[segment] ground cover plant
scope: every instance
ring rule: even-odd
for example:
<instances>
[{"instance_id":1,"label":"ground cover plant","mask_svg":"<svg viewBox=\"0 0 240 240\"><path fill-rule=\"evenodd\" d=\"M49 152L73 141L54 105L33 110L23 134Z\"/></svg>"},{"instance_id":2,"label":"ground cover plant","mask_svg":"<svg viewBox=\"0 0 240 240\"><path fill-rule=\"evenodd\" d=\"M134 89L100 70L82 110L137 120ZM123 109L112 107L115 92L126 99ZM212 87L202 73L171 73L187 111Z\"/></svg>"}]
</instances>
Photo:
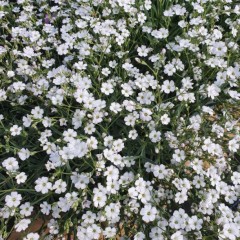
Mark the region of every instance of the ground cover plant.
<instances>
[{"instance_id":1,"label":"ground cover plant","mask_svg":"<svg viewBox=\"0 0 240 240\"><path fill-rule=\"evenodd\" d=\"M0 239L7 239L12 231L20 232L19 239L29 240L46 239L59 239L69 233L73 238L82 240L115 239L121 234L121 239L143 240L222 239L235 240L240 238L240 158L239 154L240 138L240 94L239 90L240 68L239 51L240 3L232 0L17 0L0 1L0 187ZM43 228L36 232L27 230L35 218L48 218Z\"/></svg>"}]
</instances>

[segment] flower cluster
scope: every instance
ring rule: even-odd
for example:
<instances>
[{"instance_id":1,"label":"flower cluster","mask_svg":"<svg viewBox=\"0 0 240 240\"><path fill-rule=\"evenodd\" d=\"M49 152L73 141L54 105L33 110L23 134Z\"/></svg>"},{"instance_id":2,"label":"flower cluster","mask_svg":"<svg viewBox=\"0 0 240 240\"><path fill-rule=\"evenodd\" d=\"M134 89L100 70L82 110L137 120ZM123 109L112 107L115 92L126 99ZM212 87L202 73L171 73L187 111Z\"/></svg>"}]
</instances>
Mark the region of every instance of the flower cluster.
<instances>
[{"instance_id":1,"label":"flower cluster","mask_svg":"<svg viewBox=\"0 0 240 240\"><path fill-rule=\"evenodd\" d=\"M54 239L68 233L81 240L115 239L118 235L125 239L143 240L148 239L155 240L220 239L235 240L240 239L240 77L239 31L240 27L240 5L233 0L106 0L15 0L0 1L0 60L1 64L0 105L0 185L0 208L1 238L6 239L13 229L21 234L21 240L40 239L44 231L32 232L27 230L36 216L48 216L46 239Z\"/></svg>"}]
</instances>

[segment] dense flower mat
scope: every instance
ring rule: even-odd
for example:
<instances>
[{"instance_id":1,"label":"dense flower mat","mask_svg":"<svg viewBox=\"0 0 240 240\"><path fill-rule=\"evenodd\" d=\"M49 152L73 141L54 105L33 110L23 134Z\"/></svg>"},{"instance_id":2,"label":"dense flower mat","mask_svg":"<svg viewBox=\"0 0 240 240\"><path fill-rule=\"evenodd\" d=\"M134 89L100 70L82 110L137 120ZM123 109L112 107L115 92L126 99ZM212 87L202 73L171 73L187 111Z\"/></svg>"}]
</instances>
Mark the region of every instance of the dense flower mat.
<instances>
[{"instance_id":1,"label":"dense flower mat","mask_svg":"<svg viewBox=\"0 0 240 240\"><path fill-rule=\"evenodd\" d=\"M240 157L239 153L240 139L240 87L240 46L240 4L233 0L54 0L1 0L0 5L0 152L0 236L5 240L13 230L20 233L23 240L55 239L69 233L79 240L114 239L123 231L122 239L146 240L219 239L235 240L240 238ZM48 216L48 235L43 237L44 228L37 232L26 231L32 221L42 216Z\"/></svg>"}]
</instances>

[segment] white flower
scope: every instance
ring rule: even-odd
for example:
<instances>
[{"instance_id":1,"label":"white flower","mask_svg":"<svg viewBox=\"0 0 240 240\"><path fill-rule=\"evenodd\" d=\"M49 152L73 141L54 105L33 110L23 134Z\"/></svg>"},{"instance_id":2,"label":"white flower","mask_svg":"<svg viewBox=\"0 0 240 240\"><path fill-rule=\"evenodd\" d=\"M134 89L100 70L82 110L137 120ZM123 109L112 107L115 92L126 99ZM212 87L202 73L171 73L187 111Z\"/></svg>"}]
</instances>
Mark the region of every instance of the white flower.
<instances>
[{"instance_id":1,"label":"white flower","mask_svg":"<svg viewBox=\"0 0 240 240\"><path fill-rule=\"evenodd\" d=\"M84 61L80 61L78 62L73 65L76 69L81 70L85 70L87 68L87 64L85 63L82 62Z\"/></svg>"},{"instance_id":2,"label":"white flower","mask_svg":"<svg viewBox=\"0 0 240 240\"><path fill-rule=\"evenodd\" d=\"M238 148L239 150L240 144L235 138L231 140L228 142L228 147L231 152L237 152Z\"/></svg>"},{"instance_id":3,"label":"white flower","mask_svg":"<svg viewBox=\"0 0 240 240\"><path fill-rule=\"evenodd\" d=\"M212 109L212 108L205 106L203 106L202 109L203 112L207 113L212 116L213 116L214 112Z\"/></svg>"},{"instance_id":4,"label":"white flower","mask_svg":"<svg viewBox=\"0 0 240 240\"><path fill-rule=\"evenodd\" d=\"M89 239L97 239L95 240L99 239L101 231L101 228L95 224L93 224L87 227L87 231L86 231L87 233L87 237L88 235Z\"/></svg>"},{"instance_id":5,"label":"white flower","mask_svg":"<svg viewBox=\"0 0 240 240\"><path fill-rule=\"evenodd\" d=\"M51 209L51 205L46 202L45 200L44 202L40 204L41 210L42 213L48 215L49 215Z\"/></svg>"},{"instance_id":6,"label":"white flower","mask_svg":"<svg viewBox=\"0 0 240 240\"><path fill-rule=\"evenodd\" d=\"M94 206L98 208L102 208L104 205L105 207L105 205L107 198L105 194L101 192L98 192L94 194L93 200Z\"/></svg>"},{"instance_id":7,"label":"white flower","mask_svg":"<svg viewBox=\"0 0 240 240\"><path fill-rule=\"evenodd\" d=\"M109 68L103 68L101 72L102 72L103 75L108 76L111 72Z\"/></svg>"},{"instance_id":8,"label":"white flower","mask_svg":"<svg viewBox=\"0 0 240 240\"><path fill-rule=\"evenodd\" d=\"M151 121L152 119L151 114L152 116L152 111L151 110L146 108L142 108L141 112L140 113L140 119L144 121Z\"/></svg>"},{"instance_id":9,"label":"white flower","mask_svg":"<svg viewBox=\"0 0 240 240\"><path fill-rule=\"evenodd\" d=\"M130 139L135 140L138 136L138 134L136 130L134 129L135 130L130 130L128 136Z\"/></svg>"},{"instance_id":10,"label":"white flower","mask_svg":"<svg viewBox=\"0 0 240 240\"><path fill-rule=\"evenodd\" d=\"M88 176L84 173L80 174L76 172L73 172L71 178L72 181L74 185L77 189L85 189L90 181Z\"/></svg>"},{"instance_id":11,"label":"white flower","mask_svg":"<svg viewBox=\"0 0 240 240\"><path fill-rule=\"evenodd\" d=\"M20 210L21 208L20 213L20 214L24 216L30 216L33 210L33 206L30 205L30 202L26 202L20 206Z\"/></svg>"},{"instance_id":12,"label":"white flower","mask_svg":"<svg viewBox=\"0 0 240 240\"><path fill-rule=\"evenodd\" d=\"M5 199L6 205L11 208L11 207L15 207L19 206L22 199L22 196L16 192L11 192L11 194L6 196Z\"/></svg>"},{"instance_id":13,"label":"white flower","mask_svg":"<svg viewBox=\"0 0 240 240\"><path fill-rule=\"evenodd\" d=\"M24 240L39 240L40 238L39 234L37 233L30 233L28 234L27 235L27 236L22 239Z\"/></svg>"},{"instance_id":14,"label":"white flower","mask_svg":"<svg viewBox=\"0 0 240 240\"><path fill-rule=\"evenodd\" d=\"M68 150L70 151L70 155L71 154L75 157L81 158L87 154L88 150L87 143L85 142L83 142L78 139L76 140L71 141L68 145Z\"/></svg>"},{"instance_id":15,"label":"white flower","mask_svg":"<svg viewBox=\"0 0 240 240\"><path fill-rule=\"evenodd\" d=\"M15 93L18 91L21 91L25 89L26 85L20 81L16 82L15 81L12 85L12 87L11 91Z\"/></svg>"},{"instance_id":16,"label":"white flower","mask_svg":"<svg viewBox=\"0 0 240 240\"><path fill-rule=\"evenodd\" d=\"M134 235L134 240L145 240L146 238L145 234L142 232L138 232L138 233Z\"/></svg>"},{"instance_id":17,"label":"white flower","mask_svg":"<svg viewBox=\"0 0 240 240\"><path fill-rule=\"evenodd\" d=\"M6 52L7 52L7 49L2 46L0 46L0 55L1 55Z\"/></svg>"},{"instance_id":18,"label":"white flower","mask_svg":"<svg viewBox=\"0 0 240 240\"><path fill-rule=\"evenodd\" d=\"M175 194L175 202L181 204L188 200L187 192L185 190L180 192L179 192Z\"/></svg>"},{"instance_id":19,"label":"white flower","mask_svg":"<svg viewBox=\"0 0 240 240\"><path fill-rule=\"evenodd\" d=\"M113 85L109 82L104 82L103 84L102 82L101 92L107 95L109 95L114 92Z\"/></svg>"},{"instance_id":20,"label":"white flower","mask_svg":"<svg viewBox=\"0 0 240 240\"><path fill-rule=\"evenodd\" d=\"M150 10L151 8L152 3L151 0L145 0L144 5L144 6L146 10ZM135 240L135 239L134 238L134 240Z\"/></svg>"},{"instance_id":21,"label":"white flower","mask_svg":"<svg viewBox=\"0 0 240 240\"><path fill-rule=\"evenodd\" d=\"M107 181L111 181L118 180L119 176L119 170L115 167L111 165L112 166L107 167L106 171L104 172L104 176L107 176Z\"/></svg>"},{"instance_id":22,"label":"white flower","mask_svg":"<svg viewBox=\"0 0 240 240\"><path fill-rule=\"evenodd\" d=\"M159 179L164 179L167 174L168 174L168 170L166 168L163 164L159 165L154 166L153 171L154 176L158 178Z\"/></svg>"},{"instance_id":23,"label":"white flower","mask_svg":"<svg viewBox=\"0 0 240 240\"><path fill-rule=\"evenodd\" d=\"M57 51L59 55L64 55L68 53L68 50L69 46L65 43L66 44L62 44L57 47Z\"/></svg>"},{"instance_id":24,"label":"white flower","mask_svg":"<svg viewBox=\"0 0 240 240\"><path fill-rule=\"evenodd\" d=\"M139 15L136 17L138 17L138 21L141 25L145 22L147 18L144 13L141 12L137 14Z\"/></svg>"},{"instance_id":25,"label":"white flower","mask_svg":"<svg viewBox=\"0 0 240 240\"><path fill-rule=\"evenodd\" d=\"M162 240L164 239L163 234L162 236L163 230L159 227L152 227L150 233L149 232L149 237L153 240Z\"/></svg>"},{"instance_id":26,"label":"white flower","mask_svg":"<svg viewBox=\"0 0 240 240\"><path fill-rule=\"evenodd\" d=\"M162 83L164 84L161 86L161 91L162 91L167 94L171 93L169 92L174 92L175 90L175 85L173 81L171 80L172 81L166 80Z\"/></svg>"},{"instance_id":27,"label":"white flower","mask_svg":"<svg viewBox=\"0 0 240 240\"><path fill-rule=\"evenodd\" d=\"M222 233L222 237L225 239L232 240L237 240L240 236L240 229L239 225L238 225L235 223L228 223L224 224L224 225Z\"/></svg>"},{"instance_id":28,"label":"white flower","mask_svg":"<svg viewBox=\"0 0 240 240\"><path fill-rule=\"evenodd\" d=\"M169 119L168 114L163 114L165 115L161 116L161 119L160 117L162 124L167 125L170 121L170 117Z\"/></svg>"},{"instance_id":29,"label":"white flower","mask_svg":"<svg viewBox=\"0 0 240 240\"><path fill-rule=\"evenodd\" d=\"M64 141L69 142L70 142L77 136L77 132L72 129L68 129L68 130L63 132Z\"/></svg>"},{"instance_id":30,"label":"white flower","mask_svg":"<svg viewBox=\"0 0 240 240\"><path fill-rule=\"evenodd\" d=\"M219 87L214 84L211 85L210 84L207 88L207 89L208 98L209 96L212 100L213 99L218 96L219 96L219 94L221 90Z\"/></svg>"},{"instance_id":31,"label":"white flower","mask_svg":"<svg viewBox=\"0 0 240 240\"><path fill-rule=\"evenodd\" d=\"M186 224L185 223L187 219L188 216L183 209L180 208L178 211L176 209L173 214L170 218L169 226L174 229L182 229L180 228L184 229Z\"/></svg>"},{"instance_id":32,"label":"white flower","mask_svg":"<svg viewBox=\"0 0 240 240\"><path fill-rule=\"evenodd\" d=\"M149 52L150 50L151 52L151 48L147 48L145 45L141 45L143 46L137 48L138 55L141 57L147 57Z\"/></svg>"},{"instance_id":33,"label":"white flower","mask_svg":"<svg viewBox=\"0 0 240 240\"><path fill-rule=\"evenodd\" d=\"M111 203L105 207L105 212L107 220L114 224L115 223L117 223L120 219L120 215L119 217L120 211L120 205L116 203L117 204L113 203Z\"/></svg>"},{"instance_id":34,"label":"white flower","mask_svg":"<svg viewBox=\"0 0 240 240\"><path fill-rule=\"evenodd\" d=\"M0 101L3 101L7 99L7 94L5 90L1 89L0 90Z\"/></svg>"},{"instance_id":35,"label":"white flower","mask_svg":"<svg viewBox=\"0 0 240 240\"><path fill-rule=\"evenodd\" d=\"M151 141L155 143L160 141L161 139L161 132L159 131L154 130L150 132L149 137L151 140Z\"/></svg>"},{"instance_id":36,"label":"white flower","mask_svg":"<svg viewBox=\"0 0 240 240\"><path fill-rule=\"evenodd\" d=\"M227 51L227 48L224 42L220 41L221 42L213 42L213 44L211 48L210 49L212 54L217 55L215 56L221 57L225 55Z\"/></svg>"},{"instance_id":37,"label":"white flower","mask_svg":"<svg viewBox=\"0 0 240 240\"><path fill-rule=\"evenodd\" d=\"M153 30L151 33L152 36L158 39L163 39L168 37L169 33L168 29L164 28L160 28L159 30Z\"/></svg>"},{"instance_id":38,"label":"white flower","mask_svg":"<svg viewBox=\"0 0 240 240\"><path fill-rule=\"evenodd\" d=\"M38 119L42 119L43 117L43 113L44 113L43 109L42 109L38 106L36 107L35 108L31 110L31 114L32 114L34 118Z\"/></svg>"},{"instance_id":39,"label":"white flower","mask_svg":"<svg viewBox=\"0 0 240 240\"><path fill-rule=\"evenodd\" d=\"M21 221L15 225L15 228L17 232L20 232L24 230L28 227L31 222L31 220L29 219L21 219L23 220L19 220Z\"/></svg>"},{"instance_id":40,"label":"white flower","mask_svg":"<svg viewBox=\"0 0 240 240\"><path fill-rule=\"evenodd\" d=\"M8 170L9 171L14 172L19 169L19 167L17 159L13 157L10 157L6 159L2 162L2 166Z\"/></svg>"},{"instance_id":41,"label":"white flower","mask_svg":"<svg viewBox=\"0 0 240 240\"><path fill-rule=\"evenodd\" d=\"M118 140L113 141L112 148L114 151L115 152L121 152L122 151L124 147L124 143L122 139L118 139Z\"/></svg>"},{"instance_id":42,"label":"white flower","mask_svg":"<svg viewBox=\"0 0 240 240\"><path fill-rule=\"evenodd\" d=\"M171 235L171 240L184 240L184 236L182 235L181 231L179 231L175 232L175 233Z\"/></svg>"},{"instance_id":43,"label":"white flower","mask_svg":"<svg viewBox=\"0 0 240 240\"><path fill-rule=\"evenodd\" d=\"M164 73L168 75L168 76L172 76L176 71L176 69L174 65L170 63L169 63L165 65L164 68Z\"/></svg>"},{"instance_id":44,"label":"white flower","mask_svg":"<svg viewBox=\"0 0 240 240\"><path fill-rule=\"evenodd\" d=\"M116 228L112 227L106 227L104 231L103 230L103 235L107 238L114 238L116 236L117 232Z\"/></svg>"},{"instance_id":45,"label":"white flower","mask_svg":"<svg viewBox=\"0 0 240 240\"><path fill-rule=\"evenodd\" d=\"M122 111L122 107L121 104L120 104L116 102L112 102L110 106L110 110L116 114L117 114L117 113Z\"/></svg>"},{"instance_id":46,"label":"white flower","mask_svg":"<svg viewBox=\"0 0 240 240\"><path fill-rule=\"evenodd\" d=\"M97 149L98 147L98 142L96 138L92 136L87 140L87 142L88 148L91 149Z\"/></svg>"},{"instance_id":47,"label":"white flower","mask_svg":"<svg viewBox=\"0 0 240 240\"><path fill-rule=\"evenodd\" d=\"M10 128L11 134L12 136L16 136L21 134L22 128L22 127L17 126L19 125L14 125Z\"/></svg>"},{"instance_id":48,"label":"white flower","mask_svg":"<svg viewBox=\"0 0 240 240\"><path fill-rule=\"evenodd\" d=\"M16 175L15 179L16 177L17 184L20 184L26 182L27 178L27 176L25 172L23 172L19 173L18 175Z\"/></svg>"},{"instance_id":49,"label":"white flower","mask_svg":"<svg viewBox=\"0 0 240 240\"><path fill-rule=\"evenodd\" d=\"M8 71L7 74L8 77L10 78L14 76L15 76L15 75L14 71Z\"/></svg>"},{"instance_id":50,"label":"white flower","mask_svg":"<svg viewBox=\"0 0 240 240\"><path fill-rule=\"evenodd\" d=\"M23 49L23 54L22 55L26 57L31 58L37 55L36 54L34 51L34 49L28 46Z\"/></svg>"},{"instance_id":51,"label":"white flower","mask_svg":"<svg viewBox=\"0 0 240 240\"><path fill-rule=\"evenodd\" d=\"M22 148L18 153L19 158L24 161L25 160L29 158L30 156L30 151L28 149L24 148Z\"/></svg>"},{"instance_id":52,"label":"white flower","mask_svg":"<svg viewBox=\"0 0 240 240\"><path fill-rule=\"evenodd\" d=\"M145 221L147 223L155 220L157 214L157 210L156 208L151 206L152 205L145 205L144 208L141 209L140 213L142 216L143 221Z\"/></svg>"},{"instance_id":53,"label":"white flower","mask_svg":"<svg viewBox=\"0 0 240 240\"><path fill-rule=\"evenodd\" d=\"M60 179L56 181L52 188L54 191L55 189L55 193L59 194L65 192L66 190L67 185L66 182L65 182L61 179Z\"/></svg>"},{"instance_id":54,"label":"white flower","mask_svg":"<svg viewBox=\"0 0 240 240\"><path fill-rule=\"evenodd\" d=\"M29 127L30 126L32 122L31 117L30 115L26 115L28 116L24 116L22 120L23 122L23 126L25 127Z\"/></svg>"},{"instance_id":55,"label":"white flower","mask_svg":"<svg viewBox=\"0 0 240 240\"><path fill-rule=\"evenodd\" d=\"M41 192L43 194L48 193L49 190L52 190L52 183L50 183L47 177L40 177L42 178L38 178L35 182L36 184L35 189L37 192Z\"/></svg>"},{"instance_id":56,"label":"white flower","mask_svg":"<svg viewBox=\"0 0 240 240\"><path fill-rule=\"evenodd\" d=\"M185 160L185 156L186 158L185 153L183 150L176 149L174 152L173 157L173 158L176 162L180 162L184 160Z\"/></svg>"}]
</instances>

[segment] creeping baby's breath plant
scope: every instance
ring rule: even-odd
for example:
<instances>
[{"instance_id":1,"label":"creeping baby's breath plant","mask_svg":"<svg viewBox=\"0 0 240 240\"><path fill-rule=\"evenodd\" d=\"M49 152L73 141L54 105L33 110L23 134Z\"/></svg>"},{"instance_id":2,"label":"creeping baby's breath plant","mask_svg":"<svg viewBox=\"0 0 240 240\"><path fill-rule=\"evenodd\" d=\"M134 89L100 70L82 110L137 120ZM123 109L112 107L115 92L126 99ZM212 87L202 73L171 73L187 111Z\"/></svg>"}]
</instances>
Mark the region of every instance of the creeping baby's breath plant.
<instances>
[{"instance_id":1,"label":"creeping baby's breath plant","mask_svg":"<svg viewBox=\"0 0 240 240\"><path fill-rule=\"evenodd\" d=\"M0 239L7 239L14 231L19 233L18 239L59 239L67 234L74 239L86 240L103 239L165 240L199 239L210 240L215 239L240 240L240 86L239 35L240 25L240 4L232 0L33 0L0 1L0 193ZM30 227L36 218L46 219L44 226L35 232Z\"/></svg>"}]
</instances>

